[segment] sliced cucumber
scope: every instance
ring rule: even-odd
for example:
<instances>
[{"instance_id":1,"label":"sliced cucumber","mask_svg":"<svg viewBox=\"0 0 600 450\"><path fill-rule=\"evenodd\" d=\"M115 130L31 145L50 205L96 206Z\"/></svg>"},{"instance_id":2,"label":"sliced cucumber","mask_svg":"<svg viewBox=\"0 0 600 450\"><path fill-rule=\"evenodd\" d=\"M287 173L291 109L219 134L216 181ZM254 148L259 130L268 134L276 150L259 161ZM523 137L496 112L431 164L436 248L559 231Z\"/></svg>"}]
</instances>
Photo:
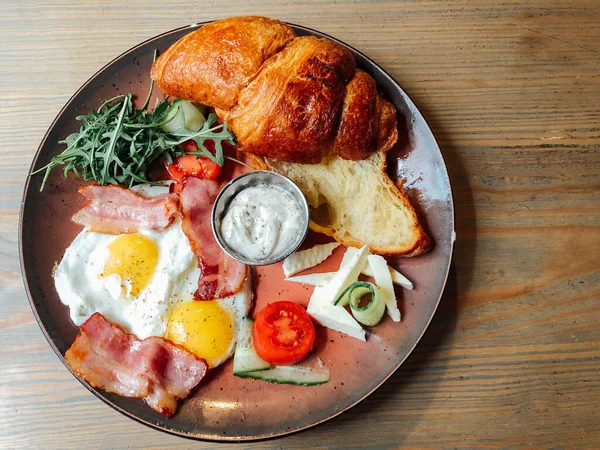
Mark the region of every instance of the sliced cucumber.
<instances>
[{"instance_id":1,"label":"sliced cucumber","mask_svg":"<svg viewBox=\"0 0 600 450\"><path fill-rule=\"evenodd\" d=\"M238 377L264 380L270 382L285 384L304 385L317 385L325 383L329 381L329 370L325 368L312 369L308 367L294 366L273 366L269 363L263 360L256 352L253 341L252 330L254 322L252 318L243 318L241 323L233 361L233 374Z\"/></svg>"},{"instance_id":2,"label":"sliced cucumber","mask_svg":"<svg viewBox=\"0 0 600 450\"><path fill-rule=\"evenodd\" d=\"M205 117L199 108L198 108L190 102L180 99L176 99L172 102L179 107L173 108L166 119L168 121L160 127L165 131L171 133L179 131L181 128L185 128L190 131L196 131L200 130L206 121Z\"/></svg>"},{"instance_id":3,"label":"sliced cucumber","mask_svg":"<svg viewBox=\"0 0 600 450\"><path fill-rule=\"evenodd\" d=\"M382 319L385 309L385 302L377 286L368 282L359 281L352 284L346 288L334 303L336 305L349 303L351 311L355 319L362 324L371 327L377 325ZM369 293L371 297L368 304L362 307L359 306L361 299Z\"/></svg>"},{"instance_id":4,"label":"sliced cucumber","mask_svg":"<svg viewBox=\"0 0 600 450\"><path fill-rule=\"evenodd\" d=\"M238 335L238 340L235 351L233 362L233 371L234 375L239 375L255 371L263 371L272 367L272 365L261 358L256 352L253 342L252 330L254 321L250 318L243 318L240 327Z\"/></svg>"},{"instance_id":5,"label":"sliced cucumber","mask_svg":"<svg viewBox=\"0 0 600 450\"><path fill-rule=\"evenodd\" d=\"M271 369L251 372L237 373L233 374L245 378L259 379L270 382L282 384L305 385L303 386L319 385L328 382L330 378L329 370L325 368L317 369L313 369L308 367L296 366L276 366Z\"/></svg>"}]
</instances>

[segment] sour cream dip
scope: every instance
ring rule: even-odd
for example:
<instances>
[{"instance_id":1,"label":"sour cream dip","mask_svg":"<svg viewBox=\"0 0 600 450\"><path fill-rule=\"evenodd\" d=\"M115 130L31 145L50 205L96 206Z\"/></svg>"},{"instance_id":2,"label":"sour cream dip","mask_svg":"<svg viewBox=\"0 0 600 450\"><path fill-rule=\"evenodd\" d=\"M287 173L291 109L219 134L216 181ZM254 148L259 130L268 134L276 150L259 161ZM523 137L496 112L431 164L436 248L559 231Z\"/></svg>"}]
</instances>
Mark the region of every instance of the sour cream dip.
<instances>
[{"instance_id":1,"label":"sour cream dip","mask_svg":"<svg viewBox=\"0 0 600 450\"><path fill-rule=\"evenodd\" d=\"M220 225L220 235L227 245L233 250L245 258L256 261L273 260L289 252L291 247L297 246L298 240L304 237L306 224L303 218L301 206L295 197L283 187L274 184L260 183L246 188L235 195L226 209Z\"/></svg>"}]
</instances>

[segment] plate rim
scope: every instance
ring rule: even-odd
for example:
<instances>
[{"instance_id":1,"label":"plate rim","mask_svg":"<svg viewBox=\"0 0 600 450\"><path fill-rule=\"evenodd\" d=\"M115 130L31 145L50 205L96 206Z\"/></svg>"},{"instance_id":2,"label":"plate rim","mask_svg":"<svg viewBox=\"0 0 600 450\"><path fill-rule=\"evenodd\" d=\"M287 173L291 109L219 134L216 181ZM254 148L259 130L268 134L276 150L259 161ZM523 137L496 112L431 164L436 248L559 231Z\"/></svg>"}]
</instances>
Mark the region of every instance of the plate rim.
<instances>
[{"instance_id":1,"label":"plate rim","mask_svg":"<svg viewBox=\"0 0 600 450\"><path fill-rule=\"evenodd\" d=\"M25 269L23 237L23 223L25 200L30 188L31 174L37 163L41 152L52 130L65 111L80 93L98 76L110 66L127 55L155 40L188 29L195 30L216 20L208 20L172 29L149 38L126 50L105 64L87 79L71 96L59 111L47 129L35 153L28 171L21 198L18 229L19 266L28 301L37 323L49 345L58 358L76 380L97 398L107 405L130 419L156 430L176 436L200 441L220 443L228 442L232 443L255 442L293 435L331 420L352 409L376 391L395 374L413 352L423 337L435 315L446 288L454 254L455 240L455 218L454 195L445 157L427 119L408 94L392 76L374 60L352 46L330 35L315 29L289 22L283 22L294 28L329 39L359 55L377 68L387 81L402 93L405 100L409 102L420 115L426 127L436 144L436 149L443 162L443 174L449 189L451 225L452 231L448 258L442 288L434 305L430 317L407 353L398 363L395 368L370 390L353 403L326 417L298 428L259 436L225 436L217 438L198 435L163 426L143 419L113 403L72 371L66 363L64 357L55 344L43 323L33 300L30 288L30 280Z\"/></svg>"}]
</instances>

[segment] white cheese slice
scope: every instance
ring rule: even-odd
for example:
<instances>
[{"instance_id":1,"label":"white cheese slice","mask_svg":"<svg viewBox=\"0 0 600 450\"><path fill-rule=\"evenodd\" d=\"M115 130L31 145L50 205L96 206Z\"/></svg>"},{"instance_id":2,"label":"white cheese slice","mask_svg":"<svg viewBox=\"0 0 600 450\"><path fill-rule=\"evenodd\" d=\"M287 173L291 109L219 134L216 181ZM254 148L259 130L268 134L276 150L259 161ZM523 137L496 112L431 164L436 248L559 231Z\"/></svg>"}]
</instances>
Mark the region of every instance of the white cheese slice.
<instances>
[{"instance_id":1,"label":"white cheese slice","mask_svg":"<svg viewBox=\"0 0 600 450\"><path fill-rule=\"evenodd\" d=\"M326 244L318 245L306 250L296 252L286 258L283 264L283 269L285 277L290 277L302 271L315 266L321 263L331 255L334 249L338 247L340 244L336 242Z\"/></svg>"},{"instance_id":2,"label":"white cheese slice","mask_svg":"<svg viewBox=\"0 0 600 450\"><path fill-rule=\"evenodd\" d=\"M310 285L315 286L327 284L335 274L335 272L326 272L322 273L318 273L286 278L286 281L288 281ZM388 266L388 267L393 284L399 285L409 290L413 289L413 284L399 272ZM373 273L367 261L360 274L373 277Z\"/></svg>"},{"instance_id":3,"label":"white cheese slice","mask_svg":"<svg viewBox=\"0 0 600 450\"><path fill-rule=\"evenodd\" d=\"M405 277L399 272L392 268L393 267L388 266L388 270L390 273L391 278L393 283L401 286L409 290L413 289L413 283ZM368 263L367 262L361 273L367 276L374 277L374 275Z\"/></svg>"},{"instance_id":4,"label":"white cheese slice","mask_svg":"<svg viewBox=\"0 0 600 450\"><path fill-rule=\"evenodd\" d=\"M336 306L331 303L324 287L318 285L315 289L308 305L307 311L310 316L321 325L351 336L362 341L366 341L365 332L362 328L349 312L341 306Z\"/></svg>"},{"instance_id":5,"label":"white cheese slice","mask_svg":"<svg viewBox=\"0 0 600 450\"><path fill-rule=\"evenodd\" d=\"M409 290L413 290L413 286L412 282L399 272L391 267L388 266L391 277L393 283L401 286ZM340 267L341 267L348 263L351 258L360 250L353 247L348 247L342 259ZM369 266L368 261L363 268L361 272L364 275L368 276L373 277L373 273Z\"/></svg>"},{"instance_id":6,"label":"white cheese slice","mask_svg":"<svg viewBox=\"0 0 600 450\"><path fill-rule=\"evenodd\" d=\"M367 246L363 246L348 262L348 263L339 269L327 284L323 285L323 291L331 303L335 302L345 288L358 280L362 268L367 260L366 258L369 254L369 250ZM343 307L347 302L342 304Z\"/></svg>"},{"instance_id":7,"label":"white cheese slice","mask_svg":"<svg viewBox=\"0 0 600 450\"><path fill-rule=\"evenodd\" d=\"M381 255L370 255L368 258L368 263L372 271L375 282L379 289L380 293L385 300L387 310L388 314L394 322L399 322L401 318L400 312L398 308L391 277L386 261Z\"/></svg>"},{"instance_id":8,"label":"white cheese slice","mask_svg":"<svg viewBox=\"0 0 600 450\"><path fill-rule=\"evenodd\" d=\"M346 265L350 260L359 250L358 248L348 246L344 254L342 260L340 264L340 268Z\"/></svg>"},{"instance_id":9,"label":"white cheese slice","mask_svg":"<svg viewBox=\"0 0 600 450\"><path fill-rule=\"evenodd\" d=\"M335 272L327 272L325 273L317 273L298 276L287 278L286 277L286 281L288 281L305 284L316 286L321 286L327 283L335 274Z\"/></svg>"}]
</instances>

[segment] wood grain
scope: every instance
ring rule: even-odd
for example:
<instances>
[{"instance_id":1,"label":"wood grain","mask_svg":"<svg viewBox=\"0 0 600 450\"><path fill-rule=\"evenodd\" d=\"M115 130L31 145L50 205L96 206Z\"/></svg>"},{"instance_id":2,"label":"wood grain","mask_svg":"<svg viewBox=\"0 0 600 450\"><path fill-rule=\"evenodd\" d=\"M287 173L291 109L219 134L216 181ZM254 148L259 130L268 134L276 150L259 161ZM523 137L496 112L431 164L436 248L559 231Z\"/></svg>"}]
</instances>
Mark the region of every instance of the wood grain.
<instances>
[{"instance_id":1,"label":"wood grain","mask_svg":"<svg viewBox=\"0 0 600 450\"><path fill-rule=\"evenodd\" d=\"M307 1L299 3L258 0L243 3L172 0L128 2L4 0L0 7L0 290L0 448L213 448L213 444L192 442L157 432L127 419L95 399L66 370L50 350L31 313L22 284L18 261L17 228L22 186L37 145L59 109L83 82L112 58L145 39L181 25L239 14L261 14L319 29L351 44L378 62L398 80L423 111L438 138L449 167L456 201L457 237L454 266L440 310L415 353L383 387L353 410L317 428L287 438L243 447L377 448L506 447L599 448L600 440L600 82L600 6L597 1L437 1L397 2Z\"/></svg>"}]
</instances>

